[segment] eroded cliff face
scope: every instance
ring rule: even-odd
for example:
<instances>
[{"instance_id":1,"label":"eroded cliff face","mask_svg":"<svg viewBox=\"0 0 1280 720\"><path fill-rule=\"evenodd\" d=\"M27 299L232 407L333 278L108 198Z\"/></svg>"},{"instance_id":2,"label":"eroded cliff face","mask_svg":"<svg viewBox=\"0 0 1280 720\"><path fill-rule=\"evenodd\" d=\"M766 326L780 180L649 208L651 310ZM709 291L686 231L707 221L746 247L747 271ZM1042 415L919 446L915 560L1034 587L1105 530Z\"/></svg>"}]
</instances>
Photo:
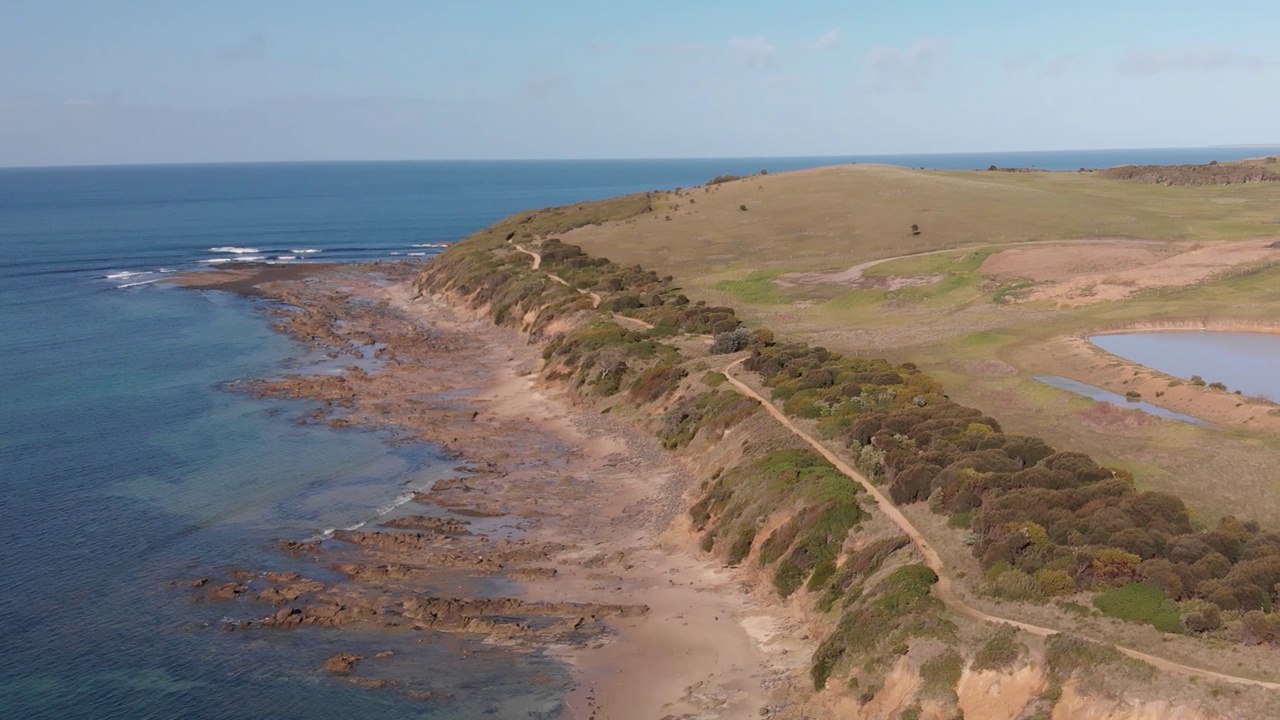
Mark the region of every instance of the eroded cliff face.
<instances>
[{"instance_id":1,"label":"eroded cliff face","mask_svg":"<svg viewBox=\"0 0 1280 720\"><path fill-rule=\"evenodd\" d=\"M959 706L966 720L1013 720L1021 716L1031 703L1048 688L1048 680L1043 665L1031 664L1007 672L966 670L956 688Z\"/></svg>"},{"instance_id":2,"label":"eroded cliff face","mask_svg":"<svg viewBox=\"0 0 1280 720\"><path fill-rule=\"evenodd\" d=\"M1051 720L1221 720L1226 717L1203 708L1175 704L1162 700L1148 700L1133 698L1114 700L1083 695L1079 692L1078 683L1068 682L1062 688L1062 693L1050 716Z\"/></svg>"},{"instance_id":3,"label":"eroded cliff face","mask_svg":"<svg viewBox=\"0 0 1280 720\"><path fill-rule=\"evenodd\" d=\"M1211 711L1197 704L1184 704L1141 697L1109 698L1084 693L1077 680L1069 680L1056 689L1057 701L1050 703L1045 701L1052 684L1043 663L1028 663L1006 671L974 671L966 669L954 689L959 702L953 703L920 697L923 685L918 668L904 656L885 677L883 688L865 704L847 692L832 693L825 705L830 717L851 720L1020 720L1225 720L1229 717L1246 717L1250 715L1229 716Z\"/></svg>"}]
</instances>

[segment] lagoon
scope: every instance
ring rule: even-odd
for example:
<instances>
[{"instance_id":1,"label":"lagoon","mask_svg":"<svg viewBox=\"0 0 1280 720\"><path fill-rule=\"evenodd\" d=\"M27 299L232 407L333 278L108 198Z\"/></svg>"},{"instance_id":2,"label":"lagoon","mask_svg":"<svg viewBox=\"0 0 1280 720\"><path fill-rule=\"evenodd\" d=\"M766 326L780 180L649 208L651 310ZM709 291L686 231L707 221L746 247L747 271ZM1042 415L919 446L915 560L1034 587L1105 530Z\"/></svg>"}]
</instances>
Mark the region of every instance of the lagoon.
<instances>
[{"instance_id":1,"label":"lagoon","mask_svg":"<svg viewBox=\"0 0 1280 720\"><path fill-rule=\"evenodd\" d=\"M1127 409L1135 409L1154 416L1199 425L1209 425L1205 421L1142 401L1130 401L1125 397L1104 389L1058 376L1035 376L1034 380L1101 402L1108 402Z\"/></svg>"},{"instance_id":2,"label":"lagoon","mask_svg":"<svg viewBox=\"0 0 1280 720\"><path fill-rule=\"evenodd\" d=\"M1089 338L1096 346L1108 352L1164 373L1188 380L1197 374L1206 382L1222 382L1232 391L1238 390L1247 395L1257 395L1275 399L1280 396L1280 335L1275 334L1241 332L1182 331L1176 332L1141 333L1097 335Z\"/></svg>"}]
</instances>

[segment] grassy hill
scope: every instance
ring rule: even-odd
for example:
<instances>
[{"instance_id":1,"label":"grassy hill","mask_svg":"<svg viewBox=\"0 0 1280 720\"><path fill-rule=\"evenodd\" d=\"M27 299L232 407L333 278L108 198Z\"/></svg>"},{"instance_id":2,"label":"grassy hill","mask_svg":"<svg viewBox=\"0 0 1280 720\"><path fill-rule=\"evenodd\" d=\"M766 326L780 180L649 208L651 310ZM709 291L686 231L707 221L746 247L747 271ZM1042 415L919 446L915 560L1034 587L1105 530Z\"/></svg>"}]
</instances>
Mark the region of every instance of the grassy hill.
<instances>
[{"instance_id":1,"label":"grassy hill","mask_svg":"<svg viewBox=\"0 0 1280 720\"><path fill-rule=\"evenodd\" d=\"M1004 243L1098 237L1120 237L1154 240L1217 240L1280 235L1280 186L1267 183L1210 187L1170 187L1109 179L1098 173L1015 173L976 171L921 171L882 165L855 164L748 178L654 197L655 213L632 221L581 228L566 239L622 263L641 262L657 272L679 273L685 282L705 287L761 269L813 270L842 268L865 261L917 252Z\"/></svg>"}]
</instances>

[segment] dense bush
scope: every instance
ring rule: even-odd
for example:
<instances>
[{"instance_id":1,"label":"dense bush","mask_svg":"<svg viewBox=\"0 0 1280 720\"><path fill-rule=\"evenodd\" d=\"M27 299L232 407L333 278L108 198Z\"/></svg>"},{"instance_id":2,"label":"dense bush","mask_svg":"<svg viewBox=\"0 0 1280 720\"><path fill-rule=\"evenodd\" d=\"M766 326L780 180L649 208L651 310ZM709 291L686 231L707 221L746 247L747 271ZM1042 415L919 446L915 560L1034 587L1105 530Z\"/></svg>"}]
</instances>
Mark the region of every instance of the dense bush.
<instances>
[{"instance_id":1,"label":"dense bush","mask_svg":"<svg viewBox=\"0 0 1280 720\"><path fill-rule=\"evenodd\" d=\"M953 638L956 631L954 625L941 616L942 603L929 592L938 577L933 571L922 565L907 565L896 570L870 590L857 598L844 613L836 628L819 646L812 657L811 674L815 689L822 689L838 663L846 656L853 656L869 664L893 655L895 650L912 637Z\"/></svg>"}]
</instances>

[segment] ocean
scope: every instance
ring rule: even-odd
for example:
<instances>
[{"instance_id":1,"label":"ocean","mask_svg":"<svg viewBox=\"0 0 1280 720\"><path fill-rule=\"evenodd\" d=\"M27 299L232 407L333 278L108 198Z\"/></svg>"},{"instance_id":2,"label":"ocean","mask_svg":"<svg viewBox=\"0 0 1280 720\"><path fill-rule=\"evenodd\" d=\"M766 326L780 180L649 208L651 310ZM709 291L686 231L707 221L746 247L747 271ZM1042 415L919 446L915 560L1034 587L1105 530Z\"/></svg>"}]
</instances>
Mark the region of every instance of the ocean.
<instances>
[{"instance_id":1,"label":"ocean","mask_svg":"<svg viewBox=\"0 0 1280 720\"><path fill-rule=\"evenodd\" d=\"M421 259L512 212L639 191L697 185L717 175L786 170L857 161L952 169L1022 166L1069 170L1126 163L1200 162L1268 155L1270 148L1198 149L863 157L610 161L348 163L0 169L0 332L6 351L0 370L0 513L4 558L0 582L0 718L382 718L555 717L566 671L549 658L484 655L463 660L464 641L432 645L346 631L223 633L225 605L192 602L190 594L170 585L238 567L292 569L294 562L274 547L278 539L302 540L375 518L414 489L426 488L452 466L430 445L397 443L390 433L347 431L297 424L305 403L258 400L225 387L232 380L283 374L317 360L308 350L271 330L261 302L220 292L179 289L163 282L174 273L241 259L288 263ZM393 669L453 697L448 703L428 703L329 679L317 668L334 652L396 646Z\"/></svg>"}]
</instances>

